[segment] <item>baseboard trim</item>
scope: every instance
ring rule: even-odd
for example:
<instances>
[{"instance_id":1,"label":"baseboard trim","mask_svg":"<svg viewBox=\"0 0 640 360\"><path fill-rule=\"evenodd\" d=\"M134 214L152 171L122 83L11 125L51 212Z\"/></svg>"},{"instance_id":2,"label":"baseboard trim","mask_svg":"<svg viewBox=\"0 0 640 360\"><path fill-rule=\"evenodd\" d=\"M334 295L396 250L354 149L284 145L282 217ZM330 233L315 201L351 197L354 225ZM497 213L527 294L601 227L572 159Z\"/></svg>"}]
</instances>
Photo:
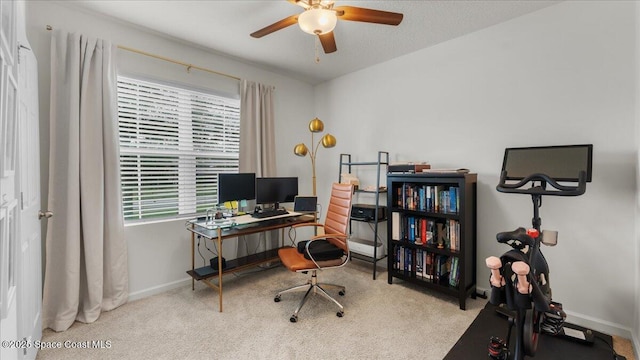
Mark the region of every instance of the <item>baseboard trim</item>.
<instances>
[{"instance_id":1,"label":"baseboard trim","mask_svg":"<svg viewBox=\"0 0 640 360\"><path fill-rule=\"evenodd\" d=\"M134 301L164 292L180 287L188 285L191 277L183 279L153 287L131 293L130 293L128 297L128 301Z\"/></svg>"},{"instance_id":2,"label":"baseboard trim","mask_svg":"<svg viewBox=\"0 0 640 360\"><path fill-rule=\"evenodd\" d=\"M638 349L637 345L637 339L633 337L632 329L621 325L586 315L564 310L567 314L567 322L573 324L581 326L607 334L619 336L634 341L634 349ZM477 287L477 292L480 293L485 292L488 296L491 290L489 289Z\"/></svg>"},{"instance_id":3,"label":"baseboard trim","mask_svg":"<svg viewBox=\"0 0 640 360\"><path fill-rule=\"evenodd\" d=\"M630 328L622 326L622 325L591 317L583 314L566 311L567 315L567 322L588 328L607 334L619 336L628 339L632 339L632 331Z\"/></svg>"}]
</instances>

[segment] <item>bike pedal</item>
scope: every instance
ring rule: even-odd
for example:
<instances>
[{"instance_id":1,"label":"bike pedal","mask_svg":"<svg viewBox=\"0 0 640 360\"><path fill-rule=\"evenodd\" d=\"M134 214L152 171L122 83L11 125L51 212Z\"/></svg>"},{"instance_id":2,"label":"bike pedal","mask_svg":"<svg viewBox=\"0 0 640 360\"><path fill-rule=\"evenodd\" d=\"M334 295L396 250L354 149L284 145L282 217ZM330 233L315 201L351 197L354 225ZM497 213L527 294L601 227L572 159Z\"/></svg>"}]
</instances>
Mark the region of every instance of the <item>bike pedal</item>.
<instances>
[{"instance_id":1,"label":"bike pedal","mask_svg":"<svg viewBox=\"0 0 640 360\"><path fill-rule=\"evenodd\" d=\"M509 350L505 342L501 339L497 337L492 336L489 343L488 350L488 355L490 359L495 360L507 360L509 356Z\"/></svg>"}]
</instances>

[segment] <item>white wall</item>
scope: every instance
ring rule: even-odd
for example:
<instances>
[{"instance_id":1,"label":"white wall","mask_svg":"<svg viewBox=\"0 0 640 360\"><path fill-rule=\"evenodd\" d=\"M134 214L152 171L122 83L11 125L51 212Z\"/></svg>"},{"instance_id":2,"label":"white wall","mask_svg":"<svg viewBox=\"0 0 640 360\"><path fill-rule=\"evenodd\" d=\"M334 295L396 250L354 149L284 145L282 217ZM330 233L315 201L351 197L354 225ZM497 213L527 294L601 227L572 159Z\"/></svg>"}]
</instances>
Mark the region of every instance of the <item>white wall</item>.
<instances>
[{"instance_id":1,"label":"white wall","mask_svg":"<svg viewBox=\"0 0 640 360\"><path fill-rule=\"evenodd\" d=\"M116 44L130 47L228 74L274 86L277 94L275 98L276 134L287 134L291 123L305 123L313 117L313 90L311 85L229 58L208 52L188 44L163 37L110 19L71 9L64 4L48 1L27 1L27 27L28 35L39 63L40 93L41 135L43 206L46 210L48 179L50 56L50 32L45 30L46 24L56 28L110 40ZM156 224L125 227L125 234L129 251L130 299L138 298L184 283L189 278L185 271L191 267L189 234L184 227L184 220ZM119 51L119 69L129 74L143 72L147 75L158 76L168 80L194 82L200 86L211 85L227 92L237 91L236 83L226 78L195 71L187 75L183 67L136 54ZM284 147L278 141L276 159L286 159L291 158L288 142ZM278 174L289 175L291 170L283 161L279 161Z\"/></svg>"},{"instance_id":2,"label":"white wall","mask_svg":"<svg viewBox=\"0 0 640 360\"><path fill-rule=\"evenodd\" d=\"M353 153L355 161L373 161L378 150L390 151L392 160L430 161L435 167L467 167L478 173L478 287L487 289L488 272L482 265L484 257L501 254L505 249L495 242L495 233L531 223L531 200L525 196L500 194L495 191L504 147L584 143L594 143L594 179L583 196L575 198L545 198L541 212L543 228L560 230L560 245L543 249L551 265L554 299L564 303L572 322L628 337L632 328L637 349L640 315L630 316L638 306L639 271L635 229L637 149L635 130L635 74L636 4L632 2L567 2L331 81L316 87L178 42L114 21L79 12L53 2L30 0L27 4L28 34L39 62L43 201L47 199L49 104L49 35L46 25L112 40L117 43L276 86L276 133L278 174L300 176L301 192L311 193L309 158L297 158L290 153L297 142L309 143L308 121L318 115L325 123L325 129L337 136L338 143L335 149L321 149L317 158L319 199L325 204L330 183L337 180L339 153ZM181 220L161 224L127 227L125 233L129 244L130 288L134 299L184 282L189 264L188 235ZM147 65L145 57L130 56L129 65Z\"/></svg>"},{"instance_id":3,"label":"white wall","mask_svg":"<svg viewBox=\"0 0 640 360\"><path fill-rule=\"evenodd\" d=\"M637 271L635 216L637 149L635 133L635 69L635 2L569 1L339 78L316 87L316 113L335 134L342 152L351 152L362 160L373 159L377 150L390 150L392 160L428 161L436 168L468 168L478 173L478 258L477 281L479 288L488 289L489 272L484 266L484 259L508 250L495 241L495 233L531 225L532 211L531 198L525 195L502 194L495 191L505 147L593 143L594 147L593 183L588 184L586 195L572 198L544 198L541 213L543 228L559 230L559 246L543 249L550 264L554 299L563 303L571 321L608 332L630 336L635 299L633 276ZM328 183L336 176L332 171L337 160L321 163L331 172L322 174L319 183Z\"/></svg>"}]
</instances>

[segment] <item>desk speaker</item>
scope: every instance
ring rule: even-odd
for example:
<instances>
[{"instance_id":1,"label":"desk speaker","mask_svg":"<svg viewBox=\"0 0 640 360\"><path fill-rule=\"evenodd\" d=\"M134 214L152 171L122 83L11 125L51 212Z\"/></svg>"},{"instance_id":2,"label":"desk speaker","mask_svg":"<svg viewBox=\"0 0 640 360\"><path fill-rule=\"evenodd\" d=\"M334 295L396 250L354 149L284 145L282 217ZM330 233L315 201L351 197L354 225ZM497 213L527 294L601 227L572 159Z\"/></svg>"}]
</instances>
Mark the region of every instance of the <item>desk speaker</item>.
<instances>
[{"instance_id":1,"label":"desk speaker","mask_svg":"<svg viewBox=\"0 0 640 360\"><path fill-rule=\"evenodd\" d=\"M217 271L218 269L218 257L215 257L210 259L210 267ZM226 267L226 260L223 256L222 261L222 269L225 269Z\"/></svg>"}]
</instances>

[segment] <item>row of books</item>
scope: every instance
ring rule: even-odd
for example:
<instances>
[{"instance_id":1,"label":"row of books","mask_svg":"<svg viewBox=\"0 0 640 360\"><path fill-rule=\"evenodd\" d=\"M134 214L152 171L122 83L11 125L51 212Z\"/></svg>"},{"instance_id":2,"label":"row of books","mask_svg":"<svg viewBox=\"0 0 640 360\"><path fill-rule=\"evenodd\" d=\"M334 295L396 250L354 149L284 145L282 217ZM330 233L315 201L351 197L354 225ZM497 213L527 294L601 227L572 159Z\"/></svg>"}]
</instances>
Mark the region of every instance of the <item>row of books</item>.
<instances>
[{"instance_id":1,"label":"row of books","mask_svg":"<svg viewBox=\"0 0 640 360\"><path fill-rule=\"evenodd\" d=\"M422 249L417 249L400 246L396 246L394 252L395 259L394 269L403 272L406 276L413 277L447 286L458 287L460 274L459 267L459 257L443 255L432 253Z\"/></svg>"},{"instance_id":2,"label":"row of books","mask_svg":"<svg viewBox=\"0 0 640 360\"><path fill-rule=\"evenodd\" d=\"M430 185L420 184L404 183L395 189L396 193L396 206L403 209L419 211L447 213L458 213L459 209L459 187L443 185Z\"/></svg>"},{"instance_id":3,"label":"row of books","mask_svg":"<svg viewBox=\"0 0 640 360\"><path fill-rule=\"evenodd\" d=\"M460 249L460 225L459 221L452 219L432 219L407 215L397 212L392 212L391 218L392 234L392 240L405 241L421 245L432 245L437 247L456 251Z\"/></svg>"}]
</instances>

